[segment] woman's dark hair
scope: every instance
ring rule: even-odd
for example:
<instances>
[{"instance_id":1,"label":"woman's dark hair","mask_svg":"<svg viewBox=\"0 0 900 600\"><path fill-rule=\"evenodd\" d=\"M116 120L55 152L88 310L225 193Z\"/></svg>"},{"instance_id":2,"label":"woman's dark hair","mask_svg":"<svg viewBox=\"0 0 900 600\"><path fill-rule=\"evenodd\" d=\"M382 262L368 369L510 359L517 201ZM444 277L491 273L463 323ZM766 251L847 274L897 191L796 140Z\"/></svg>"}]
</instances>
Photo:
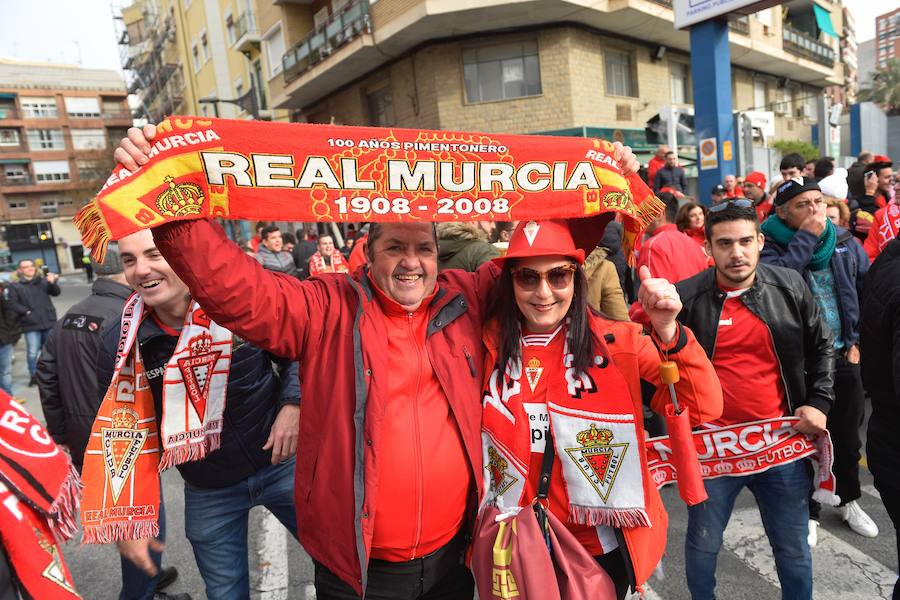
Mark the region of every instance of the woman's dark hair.
<instances>
[{"instance_id":1,"label":"woman's dark hair","mask_svg":"<svg viewBox=\"0 0 900 600\"><path fill-rule=\"evenodd\" d=\"M690 201L680 207L675 219L675 223L679 231L684 231L691 229L690 222L690 213L695 208L701 208L704 215L704 224L709 212L705 206L696 202Z\"/></svg>"},{"instance_id":2,"label":"woman's dark hair","mask_svg":"<svg viewBox=\"0 0 900 600\"><path fill-rule=\"evenodd\" d=\"M523 316L515 300L512 273L518 261L513 259L505 261L499 280L493 288L488 302L488 319L496 319L499 326L498 368L502 371L511 360L521 360L521 341ZM587 281L581 266L572 261L577 267L573 277L574 293L568 313L567 339L569 351L573 356L573 367L580 373L585 373L593 364L595 345L589 322L589 307L587 303Z\"/></svg>"}]
</instances>

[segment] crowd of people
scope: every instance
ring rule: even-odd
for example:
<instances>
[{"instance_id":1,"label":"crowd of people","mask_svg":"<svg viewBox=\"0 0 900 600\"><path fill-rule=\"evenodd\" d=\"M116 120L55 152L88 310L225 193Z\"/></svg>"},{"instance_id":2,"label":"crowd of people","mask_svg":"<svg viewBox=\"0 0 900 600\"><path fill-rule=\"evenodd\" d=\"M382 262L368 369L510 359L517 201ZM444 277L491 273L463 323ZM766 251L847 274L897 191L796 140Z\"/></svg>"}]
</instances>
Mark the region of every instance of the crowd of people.
<instances>
[{"instance_id":1,"label":"crowd of people","mask_svg":"<svg viewBox=\"0 0 900 600\"><path fill-rule=\"evenodd\" d=\"M247 540L249 508L265 505L313 558L318 599L470 599L492 572L464 559L486 507L513 510L541 504L608 583L606 598L623 598L646 583L667 547L667 517L640 443L648 436L666 435L664 416L676 395L695 429L738 427L790 416L794 429L815 439L830 433L839 512L854 533L875 538L879 528L860 506L859 462L866 397L873 403L866 454L890 518L900 523L900 486L893 475L900 446L891 432L900 424L900 194L890 158L865 154L845 171L831 160L784 156L776 182L760 172L726 176L706 203L687 196L687 181L675 155L662 146L645 171L664 208L645 230L631 257L623 254L623 225L605 214L580 220L507 223L370 223L352 231L338 248L339 231L286 230L261 222L254 239L234 244L216 223L206 220L172 222L124 237L93 268L92 294L57 321L49 297L60 293L53 274L40 275L30 260L19 263L19 282L4 290L0 334L26 332L29 370L40 392L48 433L84 475L86 500L107 507L98 437L143 380L147 411L138 416L172 432L165 415L178 413L216 371L186 371L179 359L196 340L224 347L226 384L210 386L204 401L221 409L221 420L203 424L218 449L177 465L185 483L185 532L210 599L249 598ZM812 554L821 510L814 472L808 460L788 460L761 472L705 480L706 500L689 506L684 548L687 585L694 600L715 599L717 558L736 498L745 486L753 493L770 540L784 599L813 598ZM122 556L122 599L190 598L165 592L178 573L162 566L166 500L160 497L152 535L97 537L117 544ZM136 170L154 133L132 129L115 158ZM24 563L0 553L0 572L22 587ZM616 467L608 478L586 452L605 447ZM641 168L629 149L617 146L617 158L628 173ZM677 364L680 379L663 380L662 364ZM0 387L8 388L1 346ZM159 488L157 478L138 485Z\"/></svg>"}]
</instances>

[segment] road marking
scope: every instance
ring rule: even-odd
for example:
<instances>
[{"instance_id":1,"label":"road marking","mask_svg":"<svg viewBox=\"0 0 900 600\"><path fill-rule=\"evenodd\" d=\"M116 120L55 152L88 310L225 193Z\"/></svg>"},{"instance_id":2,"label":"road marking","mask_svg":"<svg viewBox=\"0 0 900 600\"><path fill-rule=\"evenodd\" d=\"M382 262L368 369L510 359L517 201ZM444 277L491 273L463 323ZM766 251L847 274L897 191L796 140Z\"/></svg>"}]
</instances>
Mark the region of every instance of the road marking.
<instances>
[{"instance_id":1,"label":"road marking","mask_svg":"<svg viewBox=\"0 0 900 600\"><path fill-rule=\"evenodd\" d=\"M814 599L819 600L832 600L837 597L846 600L868 600L872 598L890 598L898 575L891 569L821 527L818 530L818 544L813 550L813 565ZM780 588L772 552L757 507L734 511L724 536L724 546L770 583Z\"/></svg>"},{"instance_id":2,"label":"road marking","mask_svg":"<svg viewBox=\"0 0 900 600\"><path fill-rule=\"evenodd\" d=\"M262 517L258 531L255 535L257 543L256 548L256 562L257 568L253 570L254 590L260 592L259 600L288 600L288 590L287 533L285 528L271 512L263 508Z\"/></svg>"}]
</instances>

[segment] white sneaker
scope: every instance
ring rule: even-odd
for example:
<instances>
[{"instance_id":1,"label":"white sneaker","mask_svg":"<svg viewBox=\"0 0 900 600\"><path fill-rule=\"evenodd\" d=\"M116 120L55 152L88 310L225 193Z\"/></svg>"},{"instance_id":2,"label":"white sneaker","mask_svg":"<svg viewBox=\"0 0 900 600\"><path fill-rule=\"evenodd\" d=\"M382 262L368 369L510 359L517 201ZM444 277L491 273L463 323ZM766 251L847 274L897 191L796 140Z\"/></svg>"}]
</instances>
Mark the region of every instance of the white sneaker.
<instances>
[{"instance_id":1,"label":"white sneaker","mask_svg":"<svg viewBox=\"0 0 900 600\"><path fill-rule=\"evenodd\" d=\"M818 539L817 534L817 529L820 523L816 520L810 519L808 522L808 535L807 540L810 548L814 548L817 544Z\"/></svg>"},{"instance_id":2,"label":"white sneaker","mask_svg":"<svg viewBox=\"0 0 900 600\"><path fill-rule=\"evenodd\" d=\"M853 531L862 536L872 538L876 537L879 533L878 528L874 521L867 515L857 501L852 501L841 507L842 517Z\"/></svg>"}]
</instances>

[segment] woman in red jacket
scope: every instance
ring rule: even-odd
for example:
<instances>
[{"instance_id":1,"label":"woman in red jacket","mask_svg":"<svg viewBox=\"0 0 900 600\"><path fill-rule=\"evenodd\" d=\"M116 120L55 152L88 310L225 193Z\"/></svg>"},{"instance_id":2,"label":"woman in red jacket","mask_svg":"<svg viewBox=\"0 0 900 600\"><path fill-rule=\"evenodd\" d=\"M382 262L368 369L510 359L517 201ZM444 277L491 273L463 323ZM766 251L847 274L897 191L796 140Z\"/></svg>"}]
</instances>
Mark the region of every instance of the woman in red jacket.
<instances>
[{"instance_id":1,"label":"woman in red jacket","mask_svg":"<svg viewBox=\"0 0 900 600\"><path fill-rule=\"evenodd\" d=\"M707 211L706 207L698 203L692 201L686 203L679 208L676 218L677 229L690 237L701 246L705 248L705 223Z\"/></svg>"},{"instance_id":2,"label":"woman in red jacket","mask_svg":"<svg viewBox=\"0 0 900 600\"><path fill-rule=\"evenodd\" d=\"M639 324L606 320L590 310L586 302L586 282L582 269L584 252L576 248L566 223L557 221L521 222L514 233L506 256L495 260L503 271L494 289L484 336L488 376L483 397L483 455L486 496L483 504L494 503L500 507L527 506L536 495L543 456L548 438L556 451L548 497L550 509L612 578L619 598L646 581L665 551L667 515L649 473L645 457L640 378L658 383L661 351L679 365L682 378L676 387L679 398L689 405L693 425L716 418L721 412L722 398L716 374L692 333L674 320L682 306L674 286L662 279L652 279L644 267L639 298L653 323L653 338L642 335ZM662 385L653 400L654 409L662 413L669 394Z\"/></svg>"}]
</instances>

